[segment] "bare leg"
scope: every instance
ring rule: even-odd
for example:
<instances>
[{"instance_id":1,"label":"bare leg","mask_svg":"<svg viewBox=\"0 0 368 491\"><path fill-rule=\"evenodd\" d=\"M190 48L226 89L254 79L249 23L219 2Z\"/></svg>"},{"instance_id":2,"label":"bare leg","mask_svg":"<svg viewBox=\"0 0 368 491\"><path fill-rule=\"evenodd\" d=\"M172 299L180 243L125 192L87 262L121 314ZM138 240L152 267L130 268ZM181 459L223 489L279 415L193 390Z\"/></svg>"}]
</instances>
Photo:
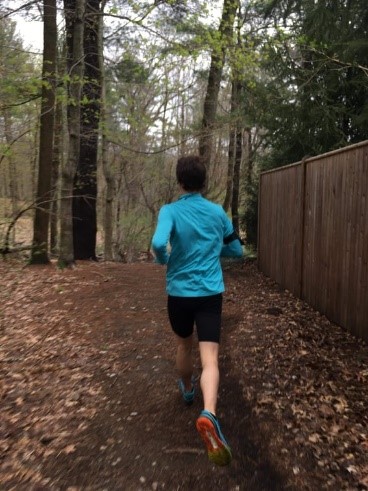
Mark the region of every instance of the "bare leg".
<instances>
[{"instance_id":1,"label":"bare leg","mask_svg":"<svg viewBox=\"0 0 368 491\"><path fill-rule=\"evenodd\" d=\"M219 344L215 342L203 341L199 343L199 347L202 366L201 386L204 404L204 409L196 421L196 427L200 435L206 446L209 460L217 465L228 465L231 461L232 457L231 450L226 441L222 433L216 416L216 412L219 382L219 368L218 364Z\"/></svg>"},{"instance_id":2,"label":"bare leg","mask_svg":"<svg viewBox=\"0 0 368 491\"><path fill-rule=\"evenodd\" d=\"M176 365L177 369L182 380L186 391L192 391L192 382L193 366L192 357L193 335L192 335L187 338L182 338L176 335L177 342Z\"/></svg>"},{"instance_id":3,"label":"bare leg","mask_svg":"<svg viewBox=\"0 0 368 491\"><path fill-rule=\"evenodd\" d=\"M199 346L202 368L202 372L200 382L204 404L204 409L211 412L212 414L216 415L217 398L218 394L219 380L219 369L218 364L219 344L215 342L209 342L200 342Z\"/></svg>"}]
</instances>

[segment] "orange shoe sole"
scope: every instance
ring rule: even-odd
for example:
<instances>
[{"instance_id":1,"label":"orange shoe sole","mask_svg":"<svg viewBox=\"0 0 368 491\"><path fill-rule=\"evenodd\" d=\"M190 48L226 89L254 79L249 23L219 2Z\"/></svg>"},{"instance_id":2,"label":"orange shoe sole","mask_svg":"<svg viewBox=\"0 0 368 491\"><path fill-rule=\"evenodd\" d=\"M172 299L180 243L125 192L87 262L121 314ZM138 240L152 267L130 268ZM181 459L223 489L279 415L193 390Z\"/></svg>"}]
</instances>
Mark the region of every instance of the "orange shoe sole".
<instances>
[{"instance_id":1,"label":"orange shoe sole","mask_svg":"<svg viewBox=\"0 0 368 491\"><path fill-rule=\"evenodd\" d=\"M208 456L209 460L217 465L222 466L228 465L232 461L232 456L231 451L227 444L220 438L214 425L209 418L200 416L196 422L196 426L197 430L205 444L207 448Z\"/></svg>"}]
</instances>

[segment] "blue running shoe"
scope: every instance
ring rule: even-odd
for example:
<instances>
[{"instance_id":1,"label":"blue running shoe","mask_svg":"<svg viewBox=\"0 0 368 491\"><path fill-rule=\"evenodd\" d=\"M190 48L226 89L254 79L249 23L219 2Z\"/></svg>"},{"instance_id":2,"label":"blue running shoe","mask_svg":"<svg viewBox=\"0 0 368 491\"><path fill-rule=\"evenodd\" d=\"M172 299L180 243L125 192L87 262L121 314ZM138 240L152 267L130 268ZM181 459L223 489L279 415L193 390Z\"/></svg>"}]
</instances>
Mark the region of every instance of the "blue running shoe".
<instances>
[{"instance_id":1,"label":"blue running shoe","mask_svg":"<svg viewBox=\"0 0 368 491\"><path fill-rule=\"evenodd\" d=\"M180 378L178 381L179 388L182 395L185 403L188 405L192 405L194 401L195 393L195 380L193 376L192 379L192 390L190 391L186 391L185 388L183 381Z\"/></svg>"},{"instance_id":2,"label":"blue running shoe","mask_svg":"<svg viewBox=\"0 0 368 491\"><path fill-rule=\"evenodd\" d=\"M217 419L213 414L206 410L203 410L196 422L196 427L207 448L208 456L209 460L217 465L222 466L228 465L231 462L232 458L231 450L222 433Z\"/></svg>"}]
</instances>

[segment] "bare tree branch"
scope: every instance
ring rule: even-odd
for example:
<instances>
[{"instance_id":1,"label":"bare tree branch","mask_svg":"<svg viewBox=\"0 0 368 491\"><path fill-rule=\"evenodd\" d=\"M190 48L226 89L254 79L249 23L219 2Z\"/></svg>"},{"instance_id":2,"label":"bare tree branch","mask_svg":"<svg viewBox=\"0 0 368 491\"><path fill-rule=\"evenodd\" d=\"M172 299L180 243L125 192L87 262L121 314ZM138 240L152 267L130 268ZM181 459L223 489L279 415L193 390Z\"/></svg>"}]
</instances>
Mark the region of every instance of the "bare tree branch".
<instances>
[{"instance_id":1,"label":"bare tree branch","mask_svg":"<svg viewBox=\"0 0 368 491\"><path fill-rule=\"evenodd\" d=\"M2 247L0 247L0 255L4 256L14 251L10 247L10 235L12 230L15 226L20 217L30 210L35 209L43 209L43 206L55 201L59 201L67 199L72 199L75 197L80 197L85 198L85 196L67 196L62 198L56 199L48 199L41 201L34 201L30 204L20 209L12 219L8 226L5 236L4 243ZM32 248L31 247L25 247L21 250L26 250ZM17 247L14 252L19 250ZM52 213L48 210L47 210L50 214Z\"/></svg>"},{"instance_id":2,"label":"bare tree branch","mask_svg":"<svg viewBox=\"0 0 368 491\"><path fill-rule=\"evenodd\" d=\"M6 13L1 16L0 15L0 20L1 20L14 14L15 13L20 11L26 8L38 3L38 0L33 0L22 5L16 9L12 10L8 10L10 11Z\"/></svg>"},{"instance_id":3,"label":"bare tree branch","mask_svg":"<svg viewBox=\"0 0 368 491\"><path fill-rule=\"evenodd\" d=\"M318 50L314 48L309 48L310 50L322 56L326 59L335 63L342 66L342 67L357 68L363 71L366 76L368 77L368 67L363 66L357 63L350 63L342 61L334 57L332 57L323 52Z\"/></svg>"},{"instance_id":4,"label":"bare tree branch","mask_svg":"<svg viewBox=\"0 0 368 491\"><path fill-rule=\"evenodd\" d=\"M9 145L8 145L6 150L9 150L14 143L15 143L22 137L31 131L31 129L30 128L25 131L17 136L16 138L11 141ZM4 152L3 155L0 156L0 165L4 159L6 156L6 154Z\"/></svg>"}]
</instances>

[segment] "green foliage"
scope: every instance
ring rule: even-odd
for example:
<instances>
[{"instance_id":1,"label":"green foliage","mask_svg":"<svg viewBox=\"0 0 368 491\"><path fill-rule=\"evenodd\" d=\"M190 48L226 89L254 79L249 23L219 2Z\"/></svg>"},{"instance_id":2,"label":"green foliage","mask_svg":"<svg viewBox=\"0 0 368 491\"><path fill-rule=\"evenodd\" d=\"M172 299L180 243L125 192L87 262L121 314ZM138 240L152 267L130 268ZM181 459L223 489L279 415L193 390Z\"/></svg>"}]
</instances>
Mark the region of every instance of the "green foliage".
<instances>
[{"instance_id":1,"label":"green foliage","mask_svg":"<svg viewBox=\"0 0 368 491\"><path fill-rule=\"evenodd\" d=\"M160 16L168 25L172 26L180 32L185 32L195 26L201 15L203 15L206 11L206 3L198 0L167 0L160 2L159 6Z\"/></svg>"},{"instance_id":2,"label":"green foliage","mask_svg":"<svg viewBox=\"0 0 368 491\"><path fill-rule=\"evenodd\" d=\"M144 213L137 214L136 211L126 212L119 222L119 235L116 246L118 258L119 256L123 262L131 262L138 259L141 252L146 252L151 239L152 227L151 220L148 213Z\"/></svg>"},{"instance_id":3,"label":"green foliage","mask_svg":"<svg viewBox=\"0 0 368 491\"><path fill-rule=\"evenodd\" d=\"M264 61L263 68L265 76L257 82L256 93L262 94L261 104L265 105L266 100L267 112L261 111L258 121L267 131L265 142L266 153L262 164L267 167L273 167L297 161L307 155L316 155L349 144L355 143L368 138L368 89L364 67L368 67L367 15L366 2L362 0L318 2L307 0L303 2L289 1L257 2L266 7L267 14L276 20L287 19L287 25L284 30L278 29L263 46Z\"/></svg>"},{"instance_id":4,"label":"green foliage","mask_svg":"<svg viewBox=\"0 0 368 491\"><path fill-rule=\"evenodd\" d=\"M368 138L368 87L367 83L368 63L368 39L367 35L368 11L365 0L329 0L323 3L312 0L257 0L253 3L258 23L261 15L264 20L263 26L272 25L273 29L264 29L255 46L259 56L253 72L246 77L242 108L250 126L261 129L262 141L255 158L260 170L277 167L299 161L306 156L318 155L327 151L364 140ZM256 245L257 237L257 212L258 188L254 175L251 184L247 184L245 191L246 198L243 225L247 234L247 242Z\"/></svg>"},{"instance_id":5,"label":"green foliage","mask_svg":"<svg viewBox=\"0 0 368 491\"><path fill-rule=\"evenodd\" d=\"M119 193L133 198L122 198L121 247L125 252L143 250L149 241L152 219L160 204L173 198L171 174L165 167L168 160L174 159L179 151L196 151L204 92L208 77L209 53L215 53L220 60L223 50L227 55L221 84L219 109L216 122L222 145L219 155L225 162L228 128L238 122L263 142L256 146L254 160L256 169L241 198L245 208L243 226L246 230L248 243L256 245L257 200L258 196L257 176L258 170L295 162L307 155L314 155L368 138L368 100L367 91L368 43L367 39L368 11L365 0L329 0L322 2L311 0L254 0L241 3L241 14L235 23L234 35L220 36L218 25L222 2L204 2L199 0L115 1L107 4L107 13L116 17L116 24L105 26L106 72L106 119L100 127L113 148L109 157L114 163L113 171ZM22 52L21 41L15 37L12 23L0 23L0 69L0 106L17 104L37 94L40 89L37 67L32 57ZM230 83L235 80L242 87L237 106L229 115ZM24 107L12 106L12 116L24 111ZM86 93L81 101L83 106L90 105L91 99ZM215 3L218 8L214 22L209 15ZM70 82L70 75L65 74L62 81L64 85ZM64 103L65 93L60 90L59 97ZM9 150L4 144L1 149L6 155ZM163 151L153 157L148 154ZM222 189L215 190L220 197Z\"/></svg>"},{"instance_id":6,"label":"green foliage","mask_svg":"<svg viewBox=\"0 0 368 491\"><path fill-rule=\"evenodd\" d=\"M41 68L37 59L32 55L24 51L22 40L16 33L16 25L9 17L5 17L0 20L0 127L2 131L0 131L0 193L4 196L11 196L13 200L13 213L15 213L15 200L20 199L33 199L32 187L33 181L31 177L34 149L35 134L38 126L38 113L41 89Z\"/></svg>"},{"instance_id":7,"label":"green foliage","mask_svg":"<svg viewBox=\"0 0 368 491\"><path fill-rule=\"evenodd\" d=\"M242 228L246 231L246 244L252 249L257 250L258 213L258 179L254 179L254 181L245 186L245 197L246 195L244 210L241 223Z\"/></svg>"},{"instance_id":8,"label":"green foliage","mask_svg":"<svg viewBox=\"0 0 368 491\"><path fill-rule=\"evenodd\" d=\"M112 69L117 79L125 83L132 84L130 83L138 84L142 84L147 82L150 75L150 70L144 66L144 64L140 62L133 58L133 56L127 53L124 58L115 65Z\"/></svg>"},{"instance_id":9,"label":"green foliage","mask_svg":"<svg viewBox=\"0 0 368 491\"><path fill-rule=\"evenodd\" d=\"M7 17L0 20L0 71L1 75L0 80L0 109L11 108L16 111L15 107L18 106L32 98L40 92L40 69L30 55L23 50L22 40L16 33L16 24Z\"/></svg>"}]
</instances>

